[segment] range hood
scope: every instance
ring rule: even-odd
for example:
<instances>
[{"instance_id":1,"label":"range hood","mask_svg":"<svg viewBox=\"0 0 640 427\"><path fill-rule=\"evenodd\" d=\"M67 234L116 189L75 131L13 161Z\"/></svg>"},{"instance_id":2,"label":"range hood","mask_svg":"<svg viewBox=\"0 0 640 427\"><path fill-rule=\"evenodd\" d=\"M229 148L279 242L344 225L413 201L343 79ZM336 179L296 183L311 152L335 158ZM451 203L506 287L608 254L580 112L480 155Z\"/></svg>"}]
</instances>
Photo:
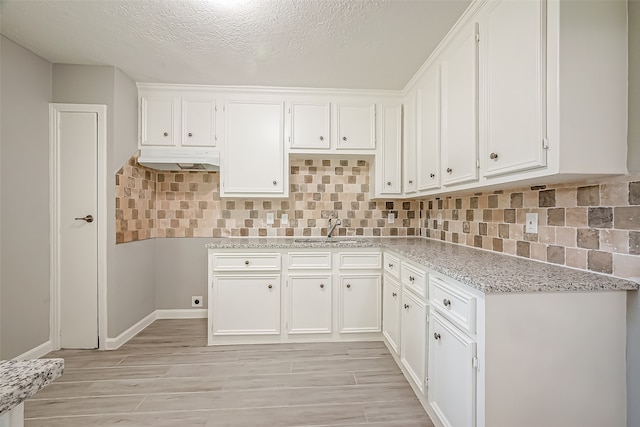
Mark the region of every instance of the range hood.
<instances>
[{"instance_id":1,"label":"range hood","mask_svg":"<svg viewBox=\"0 0 640 427\"><path fill-rule=\"evenodd\" d=\"M138 163L151 169L171 171L219 171L220 159L219 151L210 149L194 150L170 149L142 148L138 159Z\"/></svg>"}]
</instances>

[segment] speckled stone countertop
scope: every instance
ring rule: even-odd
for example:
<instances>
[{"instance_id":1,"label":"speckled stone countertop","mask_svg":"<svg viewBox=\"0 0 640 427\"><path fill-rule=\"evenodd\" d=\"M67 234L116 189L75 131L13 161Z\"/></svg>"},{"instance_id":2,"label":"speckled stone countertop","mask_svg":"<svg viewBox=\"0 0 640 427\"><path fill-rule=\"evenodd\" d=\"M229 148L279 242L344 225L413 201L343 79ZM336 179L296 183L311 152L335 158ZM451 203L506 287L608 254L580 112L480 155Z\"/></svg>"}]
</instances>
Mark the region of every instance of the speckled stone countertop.
<instances>
[{"instance_id":1,"label":"speckled stone countertop","mask_svg":"<svg viewBox=\"0 0 640 427\"><path fill-rule=\"evenodd\" d=\"M423 266L464 283L486 294L500 293L582 291L638 290L639 283L606 275L582 271L557 265L544 263L464 246L423 238L381 238L341 237L328 242L324 239L302 238L239 238L215 239L205 246L211 249L275 249L298 248L339 248L382 247L393 251ZM299 239L310 240L304 243Z\"/></svg>"},{"instance_id":2,"label":"speckled stone countertop","mask_svg":"<svg viewBox=\"0 0 640 427\"><path fill-rule=\"evenodd\" d=\"M0 415L9 411L36 393L62 375L64 367L64 360L58 358L54 359L37 359L21 361L8 360L0 361Z\"/></svg>"}]
</instances>

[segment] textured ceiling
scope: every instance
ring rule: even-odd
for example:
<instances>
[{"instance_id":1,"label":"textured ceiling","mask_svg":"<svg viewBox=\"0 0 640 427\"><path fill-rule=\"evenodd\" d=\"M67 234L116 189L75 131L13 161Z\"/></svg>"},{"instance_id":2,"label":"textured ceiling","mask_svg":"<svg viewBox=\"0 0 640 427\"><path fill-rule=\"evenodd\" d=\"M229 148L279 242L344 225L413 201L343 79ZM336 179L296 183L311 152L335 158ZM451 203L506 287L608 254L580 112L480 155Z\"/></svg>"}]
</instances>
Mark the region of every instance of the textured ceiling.
<instances>
[{"instance_id":1,"label":"textured ceiling","mask_svg":"<svg viewBox=\"0 0 640 427\"><path fill-rule=\"evenodd\" d=\"M107 0L2 0L1 33L53 63L64 63L117 66L137 82L152 82L198 84L248 85L379 89L402 89L469 4L468 0L187 0Z\"/></svg>"}]
</instances>

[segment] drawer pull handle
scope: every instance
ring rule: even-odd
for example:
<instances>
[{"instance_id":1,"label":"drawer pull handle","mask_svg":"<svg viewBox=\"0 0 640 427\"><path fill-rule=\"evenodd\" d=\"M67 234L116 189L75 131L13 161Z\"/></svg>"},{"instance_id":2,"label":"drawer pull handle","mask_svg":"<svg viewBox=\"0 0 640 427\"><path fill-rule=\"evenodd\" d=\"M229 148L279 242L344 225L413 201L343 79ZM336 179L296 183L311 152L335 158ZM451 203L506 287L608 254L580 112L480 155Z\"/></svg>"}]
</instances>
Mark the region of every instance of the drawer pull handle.
<instances>
[{"instance_id":1,"label":"drawer pull handle","mask_svg":"<svg viewBox=\"0 0 640 427\"><path fill-rule=\"evenodd\" d=\"M269 284L268 287L270 289L274 288L273 287L273 285Z\"/></svg>"},{"instance_id":2,"label":"drawer pull handle","mask_svg":"<svg viewBox=\"0 0 640 427\"><path fill-rule=\"evenodd\" d=\"M352 286L349 284L347 284L346 287L349 288Z\"/></svg>"},{"instance_id":3,"label":"drawer pull handle","mask_svg":"<svg viewBox=\"0 0 640 427\"><path fill-rule=\"evenodd\" d=\"M450 300L445 298L444 300L443 298L443 302L444 306L450 308L451 306L451 302Z\"/></svg>"},{"instance_id":4,"label":"drawer pull handle","mask_svg":"<svg viewBox=\"0 0 640 427\"><path fill-rule=\"evenodd\" d=\"M188 137L192 137L193 135L190 131L188 134Z\"/></svg>"},{"instance_id":5,"label":"drawer pull handle","mask_svg":"<svg viewBox=\"0 0 640 427\"><path fill-rule=\"evenodd\" d=\"M496 153L491 153L490 155L490 159L494 160L498 159L498 154Z\"/></svg>"},{"instance_id":6,"label":"drawer pull handle","mask_svg":"<svg viewBox=\"0 0 640 427\"><path fill-rule=\"evenodd\" d=\"M320 288L322 289L326 286L324 284L320 284Z\"/></svg>"},{"instance_id":7,"label":"drawer pull handle","mask_svg":"<svg viewBox=\"0 0 640 427\"><path fill-rule=\"evenodd\" d=\"M436 175L434 173L430 173L430 178L433 178L431 179L435 178Z\"/></svg>"},{"instance_id":8,"label":"drawer pull handle","mask_svg":"<svg viewBox=\"0 0 640 427\"><path fill-rule=\"evenodd\" d=\"M393 298L397 297L397 293L393 292L392 295L392 297L395 297Z\"/></svg>"},{"instance_id":9,"label":"drawer pull handle","mask_svg":"<svg viewBox=\"0 0 640 427\"><path fill-rule=\"evenodd\" d=\"M448 168L446 169L447 173L451 174L453 171L453 169L452 168Z\"/></svg>"},{"instance_id":10,"label":"drawer pull handle","mask_svg":"<svg viewBox=\"0 0 640 427\"><path fill-rule=\"evenodd\" d=\"M393 268L394 264L390 263L388 265L389 268Z\"/></svg>"},{"instance_id":11,"label":"drawer pull handle","mask_svg":"<svg viewBox=\"0 0 640 427\"><path fill-rule=\"evenodd\" d=\"M245 260L244 264L245 262L245 265L249 265L249 260Z\"/></svg>"},{"instance_id":12,"label":"drawer pull handle","mask_svg":"<svg viewBox=\"0 0 640 427\"><path fill-rule=\"evenodd\" d=\"M168 132L164 132L163 135L165 137L167 137L169 135Z\"/></svg>"},{"instance_id":13,"label":"drawer pull handle","mask_svg":"<svg viewBox=\"0 0 640 427\"><path fill-rule=\"evenodd\" d=\"M410 282L414 282L415 281L415 277L411 276L409 276L409 280Z\"/></svg>"},{"instance_id":14,"label":"drawer pull handle","mask_svg":"<svg viewBox=\"0 0 640 427\"><path fill-rule=\"evenodd\" d=\"M439 340L441 337L442 336L438 333L435 333L434 331L434 338L435 340Z\"/></svg>"},{"instance_id":15,"label":"drawer pull handle","mask_svg":"<svg viewBox=\"0 0 640 427\"><path fill-rule=\"evenodd\" d=\"M409 309L410 306L408 304L404 304L404 308L407 309Z\"/></svg>"}]
</instances>

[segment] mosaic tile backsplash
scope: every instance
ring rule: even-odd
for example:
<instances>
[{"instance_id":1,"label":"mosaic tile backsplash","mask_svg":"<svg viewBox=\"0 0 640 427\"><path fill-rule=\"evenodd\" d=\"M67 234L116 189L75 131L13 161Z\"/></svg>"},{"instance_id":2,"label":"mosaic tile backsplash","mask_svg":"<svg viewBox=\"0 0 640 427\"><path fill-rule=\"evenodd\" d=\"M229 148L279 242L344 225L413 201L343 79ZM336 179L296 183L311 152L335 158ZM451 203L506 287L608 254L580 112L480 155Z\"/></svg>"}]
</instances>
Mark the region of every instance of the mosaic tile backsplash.
<instances>
[{"instance_id":1,"label":"mosaic tile backsplash","mask_svg":"<svg viewBox=\"0 0 640 427\"><path fill-rule=\"evenodd\" d=\"M635 279L640 278L640 175L622 176L575 183L428 198L417 200L370 200L370 166L367 160L323 159L290 159L290 197L286 199L220 199L219 173L215 172L160 172L140 166L133 157L116 175L116 243L123 243L159 237L325 236L327 220L331 214L342 220L342 226L336 229L339 236L421 236L561 265ZM525 233L525 215L530 212L538 213L538 234ZM275 213L274 225L266 225L267 212ZM396 221L391 225L386 218L390 211L395 213ZM280 223L283 212L289 215L289 224Z\"/></svg>"},{"instance_id":2,"label":"mosaic tile backsplash","mask_svg":"<svg viewBox=\"0 0 640 427\"><path fill-rule=\"evenodd\" d=\"M155 171L139 166L134 157L116 175L117 196L116 201L116 243L123 243L155 237L302 236L325 236L328 218L332 215L343 222L336 230L338 236L413 236L417 234L419 222L417 201L369 200L369 162L365 160L326 159L314 160L292 159L290 163L290 197L286 199L221 199L219 174L215 172L169 172ZM265 224L268 211L275 214L275 224ZM391 225L386 219L389 211L395 212L396 221ZM281 224L282 214L288 214L289 224Z\"/></svg>"},{"instance_id":3,"label":"mosaic tile backsplash","mask_svg":"<svg viewBox=\"0 0 640 427\"><path fill-rule=\"evenodd\" d=\"M424 199L420 201L422 235L427 237L586 270L611 274L619 277L640 279L640 174L567 184L530 187L494 192L473 193L457 196ZM527 213L538 213L538 233L525 233L525 218ZM438 221L439 214L443 221Z\"/></svg>"}]
</instances>

